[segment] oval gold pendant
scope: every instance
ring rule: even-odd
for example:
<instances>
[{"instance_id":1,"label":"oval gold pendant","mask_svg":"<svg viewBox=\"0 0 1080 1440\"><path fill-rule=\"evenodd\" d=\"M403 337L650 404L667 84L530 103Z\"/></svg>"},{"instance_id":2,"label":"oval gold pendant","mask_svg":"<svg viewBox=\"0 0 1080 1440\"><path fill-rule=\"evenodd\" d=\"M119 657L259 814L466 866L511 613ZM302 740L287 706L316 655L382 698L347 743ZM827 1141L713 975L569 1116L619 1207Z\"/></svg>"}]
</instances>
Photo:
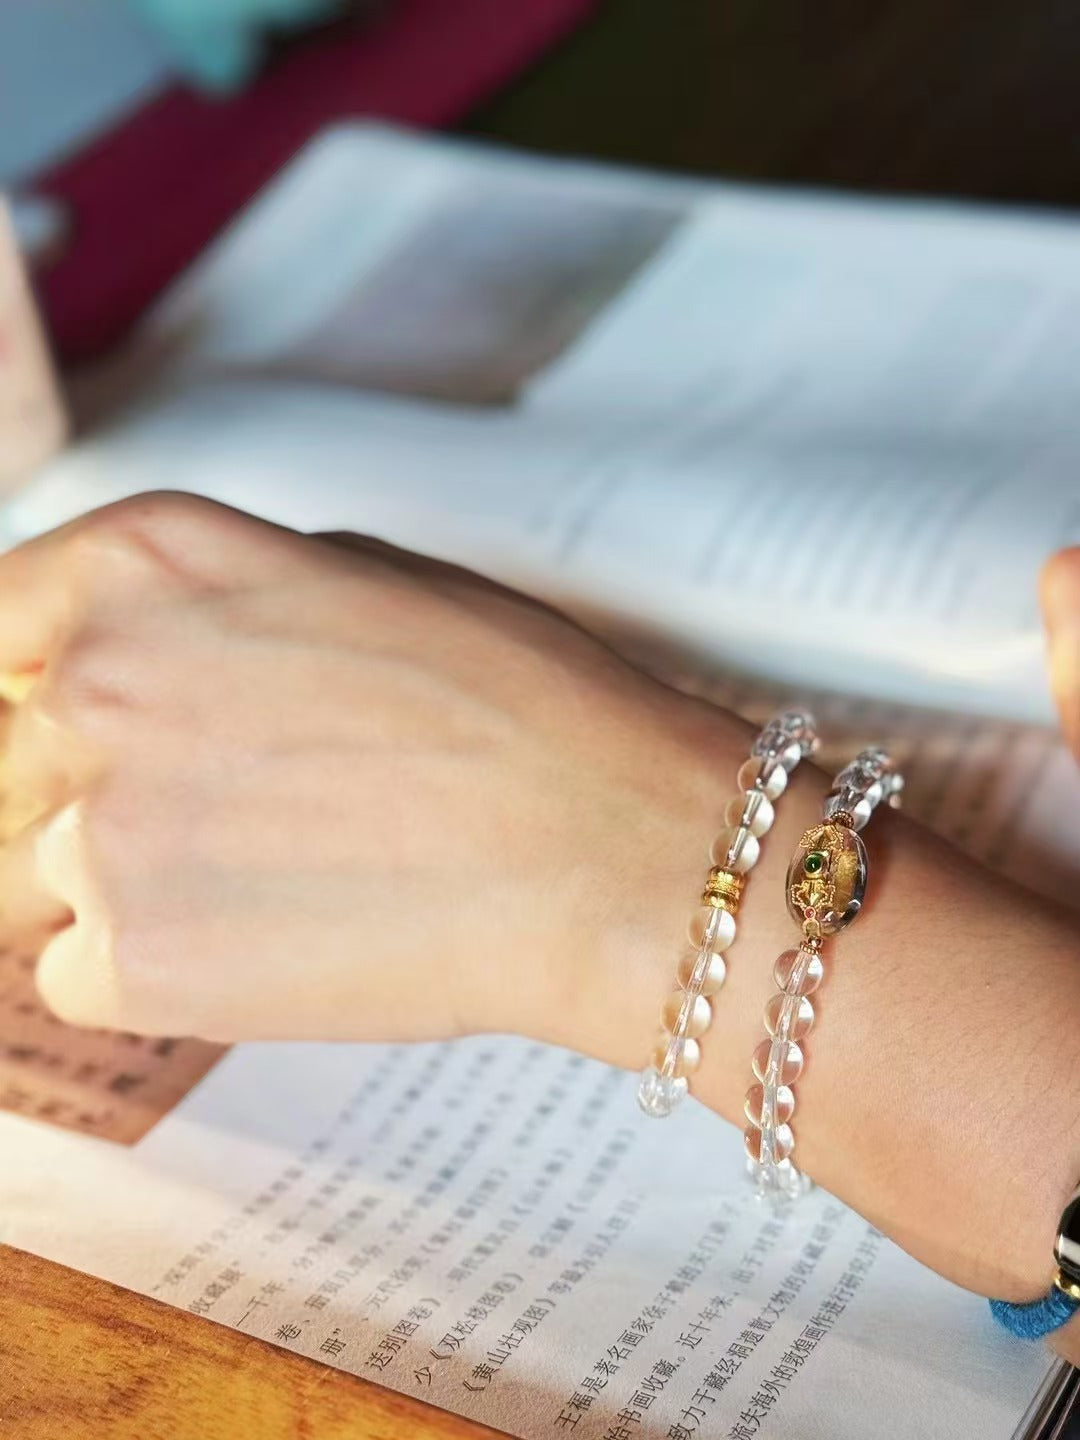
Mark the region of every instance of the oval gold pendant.
<instances>
[{"instance_id":1,"label":"oval gold pendant","mask_svg":"<svg viewBox=\"0 0 1080 1440\"><path fill-rule=\"evenodd\" d=\"M860 911L865 893L868 875L867 853L861 838L850 826L827 821L805 831L790 864L787 876L787 898L789 911L801 927L814 922L820 935L834 934L849 924Z\"/></svg>"}]
</instances>

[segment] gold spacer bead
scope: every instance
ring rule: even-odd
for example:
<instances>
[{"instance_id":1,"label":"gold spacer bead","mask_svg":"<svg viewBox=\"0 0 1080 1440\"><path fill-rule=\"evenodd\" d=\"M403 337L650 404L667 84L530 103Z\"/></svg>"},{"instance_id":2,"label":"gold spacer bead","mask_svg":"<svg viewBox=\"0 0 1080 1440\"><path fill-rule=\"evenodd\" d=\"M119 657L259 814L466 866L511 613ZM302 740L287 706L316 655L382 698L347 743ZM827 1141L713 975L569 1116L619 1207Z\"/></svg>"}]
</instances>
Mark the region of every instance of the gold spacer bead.
<instances>
[{"instance_id":1,"label":"gold spacer bead","mask_svg":"<svg viewBox=\"0 0 1080 1440\"><path fill-rule=\"evenodd\" d=\"M744 884L743 877L720 867L714 867L710 872L702 897L702 904L727 911L733 915L737 914Z\"/></svg>"},{"instance_id":2,"label":"gold spacer bead","mask_svg":"<svg viewBox=\"0 0 1080 1440\"><path fill-rule=\"evenodd\" d=\"M838 811L828 817L828 821L826 823L838 825L848 829L854 830L856 826L856 820L854 815L848 811Z\"/></svg>"},{"instance_id":3,"label":"gold spacer bead","mask_svg":"<svg viewBox=\"0 0 1080 1440\"><path fill-rule=\"evenodd\" d=\"M1080 1301L1080 1282L1073 1280L1065 1275L1062 1270L1058 1269L1055 1274L1053 1283L1056 1288L1075 1301Z\"/></svg>"}]
</instances>

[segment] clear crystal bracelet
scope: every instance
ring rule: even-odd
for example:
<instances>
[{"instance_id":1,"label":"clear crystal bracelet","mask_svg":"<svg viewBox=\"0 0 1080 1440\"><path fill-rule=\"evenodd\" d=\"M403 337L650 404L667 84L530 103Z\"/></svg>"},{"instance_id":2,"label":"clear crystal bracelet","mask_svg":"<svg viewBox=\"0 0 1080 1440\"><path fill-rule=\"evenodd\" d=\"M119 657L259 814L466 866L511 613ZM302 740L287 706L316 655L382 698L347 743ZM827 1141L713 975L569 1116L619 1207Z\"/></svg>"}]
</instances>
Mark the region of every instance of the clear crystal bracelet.
<instances>
[{"instance_id":1,"label":"clear crystal bracelet","mask_svg":"<svg viewBox=\"0 0 1080 1440\"><path fill-rule=\"evenodd\" d=\"M1057 1267L1048 1295L1026 1305L992 1300L990 1306L994 1317L1010 1332L1022 1338L1040 1339L1063 1327L1080 1311L1080 1185L1078 1185L1063 1213L1058 1229L1053 1252Z\"/></svg>"},{"instance_id":2,"label":"clear crystal bracelet","mask_svg":"<svg viewBox=\"0 0 1080 1440\"><path fill-rule=\"evenodd\" d=\"M866 749L838 774L824 805L824 819L804 832L789 866L786 882L787 907L803 933L798 947L784 951L774 964L774 979L779 989L767 1002L764 1019L768 1035L754 1050L752 1065L755 1079L745 1098L745 1141L751 1173L761 1192L793 1197L803 1192L810 1184L790 1161L795 1139L789 1122L795 1107L794 1085L805 1063L800 1042L812 1027L815 1012L809 998L823 978L822 941L852 923L861 908L869 875L866 848L858 833L881 801L898 804L903 781L892 760L882 749Z\"/></svg>"},{"instance_id":3,"label":"clear crystal bracelet","mask_svg":"<svg viewBox=\"0 0 1080 1440\"><path fill-rule=\"evenodd\" d=\"M791 709L776 715L760 733L738 774L739 795L733 797L725 813L726 826L712 846L713 869L709 873L699 910L689 926L690 947L678 969L679 986L669 997L662 1011L662 1027L650 1065L642 1073L638 1089L638 1104L651 1117L666 1117L688 1092L688 1077L700 1061L699 1040L713 1019L710 999L722 986L727 975L724 954L735 938L736 919L746 875L758 860L761 839L774 821L773 803L785 790L790 772L817 747L814 718L802 709Z\"/></svg>"}]
</instances>

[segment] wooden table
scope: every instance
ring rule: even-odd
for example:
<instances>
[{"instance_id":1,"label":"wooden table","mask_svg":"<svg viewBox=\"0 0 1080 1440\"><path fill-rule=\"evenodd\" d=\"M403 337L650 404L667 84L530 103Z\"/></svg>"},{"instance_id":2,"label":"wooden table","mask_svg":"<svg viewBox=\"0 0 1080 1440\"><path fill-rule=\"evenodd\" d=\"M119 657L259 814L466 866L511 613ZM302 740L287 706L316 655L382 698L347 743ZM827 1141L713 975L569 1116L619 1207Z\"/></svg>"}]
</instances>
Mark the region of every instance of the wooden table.
<instances>
[{"instance_id":1,"label":"wooden table","mask_svg":"<svg viewBox=\"0 0 1080 1440\"><path fill-rule=\"evenodd\" d=\"M1075 94L1080 60L1080 8L1071 0L833 0L825 6L787 0L609 0L589 27L464 129L521 145L746 178L965 195L1054 204L1080 203L1080 131ZM384 1437L478 1437L495 1433L180 1312L0 1247L0 1436L29 1440L265 1440L380 1440Z\"/></svg>"},{"instance_id":2,"label":"wooden table","mask_svg":"<svg viewBox=\"0 0 1080 1440\"><path fill-rule=\"evenodd\" d=\"M497 1436L496 1432L181 1311L18 1252L0 1247L0 1436L21 1440L265 1440L459 1440Z\"/></svg>"}]
</instances>

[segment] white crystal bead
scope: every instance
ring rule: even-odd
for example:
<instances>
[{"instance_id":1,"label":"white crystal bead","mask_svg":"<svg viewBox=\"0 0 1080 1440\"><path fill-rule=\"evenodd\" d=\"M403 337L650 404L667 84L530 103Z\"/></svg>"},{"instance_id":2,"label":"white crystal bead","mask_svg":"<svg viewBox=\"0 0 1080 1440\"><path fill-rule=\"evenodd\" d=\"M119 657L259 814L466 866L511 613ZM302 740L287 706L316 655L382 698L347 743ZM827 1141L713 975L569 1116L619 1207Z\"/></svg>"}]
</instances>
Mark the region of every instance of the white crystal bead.
<instances>
[{"instance_id":1,"label":"white crystal bead","mask_svg":"<svg viewBox=\"0 0 1080 1440\"><path fill-rule=\"evenodd\" d=\"M694 983L701 994L707 997L714 995L721 989L726 979L726 962L721 954L708 951L703 956L700 951L694 954L685 955L680 962L678 970L678 981L687 990Z\"/></svg>"},{"instance_id":2,"label":"white crystal bead","mask_svg":"<svg viewBox=\"0 0 1080 1440\"><path fill-rule=\"evenodd\" d=\"M862 792L868 791L872 785L881 783L880 767L866 764L856 760L844 767L836 776L834 782L834 789L850 788Z\"/></svg>"},{"instance_id":3,"label":"white crystal bead","mask_svg":"<svg viewBox=\"0 0 1080 1440\"><path fill-rule=\"evenodd\" d=\"M707 943L709 950L719 953L729 948L735 937L736 931L735 917L729 912L712 906L703 906L692 916L687 933L691 944L697 951Z\"/></svg>"},{"instance_id":4,"label":"white crystal bead","mask_svg":"<svg viewBox=\"0 0 1080 1440\"><path fill-rule=\"evenodd\" d=\"M678 1039L663 1032L658 1036L653 1053L653 1064L659 1072L679 1078L688 1076L694 1072L700 1064L701 1052L698 1042L693 1039Z\"/></svg>"},{"instance_id":5,"label":"white crystal bead","mask_svg":"<svg viewBox=\"0 0 1080 1440\"><path fill-rule=\"evenodd\" d=\"M855 830L862 830L872 815L873 807L866 799L856 795L847 789L830 794L825 801L824 812L826 819L840 812L847 812L853 816Z\"/></svg>"},{"instance_id":6,"label":"white crystal bead","mask_svg":"<svg viewBox=\"0 0 1080 1440\"><path fill-rule=\"evenodd\" d=\"M780 990L786 993L804 996L813 994L823 978L823 964L820 956L796 949L792 949L781 953L774 965L774 980Z\"/></svg>"},{"instance_id":7,"label":"white crystal bead","mask_svg":"<svg viewBox=\"0 0 1080 1440\"><path fill-rule=\"evenodd\" d=\"M762 789L769 800L776 800L784 791L788 782L788 774L780 764L770 765L760 757L752 757L743 763L738 773L737 782L742 790L747 791L757 788ZM764 772L765 778L759 787L758 782Z\"/></svg>"},{"instance_id":8,"label":"white crystal bead","mask_svg":"<svg viewBox=\"0 0 1080 1440\"><path fill-rule=\"evenodd\" d=\"M792 1085L796 1082L803 1068L804 1058L801 1046L789 1040L780 1058L777 1083ZM768 1076L769 1062L773 1044L772 1039L764 1039L758 1044L753 1053L752 1062L753 1073L759 1081L765 1082Z\"/></svg>"},{"instance_id":9,"label":"white crystal bead","mask_svg":"<svg viewBox=\"0 0 1080 1440\"><path fill-rule=\"evenodd\" d=\"M794 741L783 749L778 757L779 764L789 773L795 769L805 755L801 743Z\"/></svg>"},{"instance_id":10,"label":"white crystal bead","mask_svg":"<svg viewBox=\"0 0 1080 1440\"><path fill-rule=\"evenodd\" d=\"M813 1188L813 1183L788 1160L778 1164L764 1165L749 1158L747 1162L748 1174L755 1185L759 1195L780 1202L797 1200Z\"/></svg>"},{"instance_id":11,"label":"white crystal bead","mask_svg":"<svg viewBox=\"0 0 1080 1440\"><path fill-rule=\"evenodd\" d=\"M642 1073L639 1083L637 1097L639 1106L646 1115L656 1119L666 1117L685 1097L688 1091L688 1083L685 1077L664 1077L655 1066L650 1066Z\"/></svg>"},{"instance_id":12,"label":"white crystal bead","mask_svg":"<svg viewBox=\"0 0 1080 1440\"><path fill-rule=\"evenodd\" d=\"M697 1039L708 1029L712 1019L711 1003L703 995L691 996L681 989L671 993L664 1005L662 1013L662 1023L669 1033L678 1034L688 1039Z\"/></svg>"},{"instance_id":13,"label":"white crystal bead","mask_svg":"<svg viewBox=\"0 0 1080 1440\"><path fill-rule=\"evenodd\" d=\"M748 1125L744 1131L744 1143L747 1154L751 1160L759 1162L772 1160L778 1163L788 1158L794 1147L794 1134L788 1125L781 1125L771 1132L771 1156L769 1148L770 1137L755 1125Z\"/></svg>"},{"instance_id":14,"label":"white crystal bead","mask_svg":"<svg viewBox=\"0 0 1080 1440\"><path fill-rule=\"evenodd\" d=\"M728 827L717 836L712 848L711 857L714 864L738 874L745 874L756 864L760 854L760 845L758 839L746 828L741 826Z\"/></svg>"},{"instance_id":15,"label":"white crystal bead","mask_svg":"<svg viewBox=\"0 0 1080 1440\"><path fill-rule=\"evenodd\" d=\"M814 1012L811 1002L804 996L776 994L767 1002L764 1014L765 1024L770 1036L781 1035L784 1040L797 1041L803 1038L813 1026Z\"/></svg>"},{"instance_id":16,"label":"white crystal bead","mask_svg":"<svg viewBox=\"0 0 1080 1440\"><path fill-rule=\"evenodd\" d=\"M762 1128L765 1097L765 1086L759 1083L750 1087L746 1094L744 1105L745 1117L757 1127ZM795 1106L794 1092L789 1086L781 1085L776 1088L775 1101L775 1123L780 1124L787 1122L792 1116Z\"/></svg>"},{"instance_id":17,"label":"white crystal bead","mask_svg":"<svg viewBox=\"0 0 1080 1440\"><path fill-rule=\"evenodd\" d=\"M893 762L888 752L879 747L870 747L858 753L851 763L853 767L861 767L872 772L875 779L880 779L887 773L894 769Z\"/></svg>"},{"instance_id":18,"label":"white crystal bead","mask_svg":"<svg viewBox=\"0 0 1080 1440\"><path fill-rule=\"evenodd\" d=\"M762 791L750 790L739 796L734 797L729 801L725 811L725 821L731 828L746 822L752 835L759 838L765 835L771 827L775 818L775 811L773 805Z\"/></svg>"}]
</instances>

